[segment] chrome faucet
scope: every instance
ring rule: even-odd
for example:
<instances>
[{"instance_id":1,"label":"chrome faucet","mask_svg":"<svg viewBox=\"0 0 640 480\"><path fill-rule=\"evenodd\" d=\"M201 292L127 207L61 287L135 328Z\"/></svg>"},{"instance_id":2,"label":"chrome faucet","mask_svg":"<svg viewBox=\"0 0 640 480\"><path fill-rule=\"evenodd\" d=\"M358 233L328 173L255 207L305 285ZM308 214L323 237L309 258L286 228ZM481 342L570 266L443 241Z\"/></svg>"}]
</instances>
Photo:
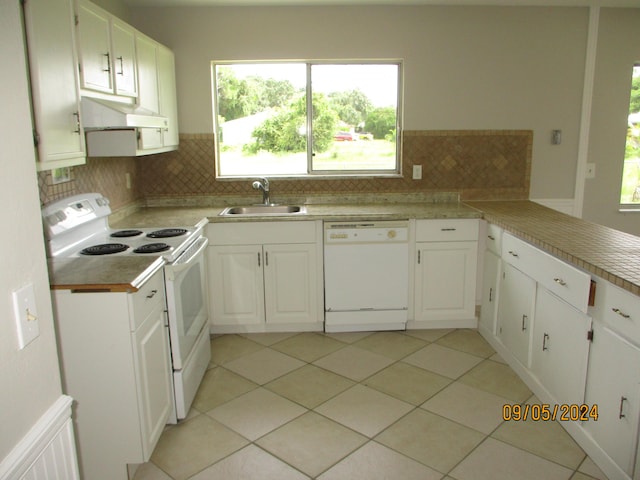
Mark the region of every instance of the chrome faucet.
<instances>
[{"instance_id":1,"label":"chrome faucet","mask_svg":"<svg viewBox=\"0 0 640 480\"><path fill-rule=\"evenodd\" d=\"M263 195L263 199L262 204L265 205L271 205L270 196L270 186L269 182L267 178L261 178L253 182L252 187L257 190L262 190Z\"/></svg>"}]
</instances>

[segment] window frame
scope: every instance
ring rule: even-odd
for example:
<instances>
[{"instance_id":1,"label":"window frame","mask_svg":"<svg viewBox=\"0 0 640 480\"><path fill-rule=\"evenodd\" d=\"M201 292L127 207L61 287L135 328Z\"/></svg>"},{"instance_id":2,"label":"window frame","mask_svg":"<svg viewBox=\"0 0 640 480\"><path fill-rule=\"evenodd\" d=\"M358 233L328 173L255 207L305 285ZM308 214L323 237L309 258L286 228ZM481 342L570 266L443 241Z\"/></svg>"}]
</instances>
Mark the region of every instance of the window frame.
<instances>
[{"instance_id":1,"label":"window frame","mask_svg":"<svg viewBox=\"0 0 640 480\"><path fill-rule=\"evenodd\" d=\"M620 180L619 182L620 188L618 196L618 211L623 212L640 212L640 202L636 203L626 203L622 202L622 192L624 185L624 176L626 164L627 133L625 134L623 161ZM631 114L629 112L629 106L632 100L631 96L633 89L633 80L636 76L636 70L640 70L640 61L633 62L632 69L631 83L629 86L629 99L627 105L626 116L627 120L626 125L629 130L629 123L628 118Z\"/></svg>"},{"instance_id":2,"label":"window frame","mask_svg":"<svg viewBox=\"0 0 640 480\"><path fill-rule=\"evenodd\" d=\"M324 178L334 179L342 177L353 178L402 178L402 146L404 82L404 63L402 59L359 59L300 60L282 59L258 60L239 60L211 61L211 84L215 163L215 180L228 180L254 178L258 176L267 176L271 178L319 179ZM221 157L220 152L220 130L217 85L217 66L239 65L237 64L303 64L306 68L306 86L305 90L307 110L305 128L311 134L307 136L306 165L307 173L273 174L258 173L243 175L220 175L220 168ZM313 123L312 106L313 100L312 77L311 72L314 65L397 65L396 114L395 168L388 169L322 170L313 168Z\"/></svg>"}]
</instances>

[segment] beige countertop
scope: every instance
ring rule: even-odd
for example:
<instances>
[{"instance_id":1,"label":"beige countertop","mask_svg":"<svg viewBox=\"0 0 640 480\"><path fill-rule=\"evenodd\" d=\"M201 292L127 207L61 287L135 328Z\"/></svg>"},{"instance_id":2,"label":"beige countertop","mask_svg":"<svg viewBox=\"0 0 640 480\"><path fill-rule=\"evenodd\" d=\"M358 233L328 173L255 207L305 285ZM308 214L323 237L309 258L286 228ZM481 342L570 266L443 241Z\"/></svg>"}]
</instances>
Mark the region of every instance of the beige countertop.
<instances>
[{"instance_id":1,"label":"beige countertop","mask_svg":"<svg viewBox=\"0 0 640 480\"><path fill-rule=\"evenodd\" d=\"M635 294L640 296L640 237L632 235L566 215L530 201L479 201L462 203L461 202L392 202L337 204L307 204L307 214L262 217L256 216L222 217L218 214L228 205L196 206L168 206L146 207L111 222L111 228L144 227L174 227L194 225L205 218L212 222L285 221L312 220L337 221L457 218L485 218L544 250L588 272L605 279ZM56 261L51 270L52 288L79 289L84 284L96 289L109 284L120 290L135 288L132 283L147 271L153 258L143 257L113 257L103 264L104 259L76 259Z\"/></svg>"},{"instance_id":2,"label":"beige countertop","mask_svg":"<svg viewBox=\"0 0 640 480\"><path fill-rule=\"evenodd\" d=\"M486 220L497 225L553 255L635 294L640 296L640 237L564 214L530 201L477 201L466 204L482 211Z\"/></svg>"},{"instance_id":3,"label":"beige countertop","mask_svg":"<svg viewBox=\"0 0 640 480\"><path fill-rule=\"evenodd\" d=\"M49 272L51 288L58 290L124 292L135 292L154 273L165 264L161 256L130 256L102 257L53 259L49 259Z\"/></svg>"}]
</instances>

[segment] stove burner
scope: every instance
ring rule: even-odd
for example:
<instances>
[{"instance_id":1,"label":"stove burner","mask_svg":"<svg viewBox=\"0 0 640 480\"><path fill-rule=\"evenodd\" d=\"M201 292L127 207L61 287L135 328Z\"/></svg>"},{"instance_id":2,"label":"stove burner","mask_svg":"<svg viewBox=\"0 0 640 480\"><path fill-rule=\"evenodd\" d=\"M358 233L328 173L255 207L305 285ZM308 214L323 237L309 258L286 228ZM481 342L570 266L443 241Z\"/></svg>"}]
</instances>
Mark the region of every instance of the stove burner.
<instances>
[{"instance_id":1,"label":"stove burner","mask_svg":"<svg viewBox=\"0 0 640 480\"><path fill-rule=\"evenodd\" d=\"M106 244L102 244L90 246L80 251L80 254L87 255L105 255L117 253L127 250L129 246L124 244L118 243L110 243Z\"/></svg>"},{"instance_id":2,"label":"stove burner","mask_svg":"<svg viewBox=\"0 0 640 480\"><path fill-rule=\"evenodd\" d=\"M141 246L134 249L134 253L156 253L165 251L171 248L170 246L164 243L148 243L150 244L145 244Z\"/></svg>"},{"instance_id":3,"label":"stove burner","mask_svg":"<svg viewBox=\"0 0 640 480\"><path fill-rule=\"evenodd\" d=\"M143 232L140 230L119 230L121 231L116 231L110 234L110 237L117 238L133 237L136 236L141 235Z\"/></svg>"},{"instance_id":4,"label":"stove burner","mask_svg":"<svg viewBox=\"0 0 640 480\"><path fill-rule=\"evenodd\" d=\"M179 236L183 235L187 233L187 229L177 228L167 228L163 229L154 231L147 234L147 237L152 238L166 238Z\"/></svg>"}]
</instances>

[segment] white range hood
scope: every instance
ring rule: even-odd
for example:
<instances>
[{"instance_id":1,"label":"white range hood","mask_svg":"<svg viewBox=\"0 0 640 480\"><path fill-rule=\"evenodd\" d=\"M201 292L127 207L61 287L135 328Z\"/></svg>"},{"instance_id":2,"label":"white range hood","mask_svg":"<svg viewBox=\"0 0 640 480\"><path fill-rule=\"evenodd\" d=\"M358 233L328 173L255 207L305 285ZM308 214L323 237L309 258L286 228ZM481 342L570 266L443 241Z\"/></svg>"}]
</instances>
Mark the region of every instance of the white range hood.
<instances>
[{"instance_id":1,"label":"white range hood","mask_svg":"<svg viewBox=\"0 0 640 480\"><path fill-rule=\"evenodd\" d=\"M81 116L83 128L88 131L93 130L105 130L114 129L118 130L140 128L167 128L168 124L168 118L145 109L131 105L114 102L105 100L83 97L81 101L82 116Z\"/></svg>"}]
</instances>

